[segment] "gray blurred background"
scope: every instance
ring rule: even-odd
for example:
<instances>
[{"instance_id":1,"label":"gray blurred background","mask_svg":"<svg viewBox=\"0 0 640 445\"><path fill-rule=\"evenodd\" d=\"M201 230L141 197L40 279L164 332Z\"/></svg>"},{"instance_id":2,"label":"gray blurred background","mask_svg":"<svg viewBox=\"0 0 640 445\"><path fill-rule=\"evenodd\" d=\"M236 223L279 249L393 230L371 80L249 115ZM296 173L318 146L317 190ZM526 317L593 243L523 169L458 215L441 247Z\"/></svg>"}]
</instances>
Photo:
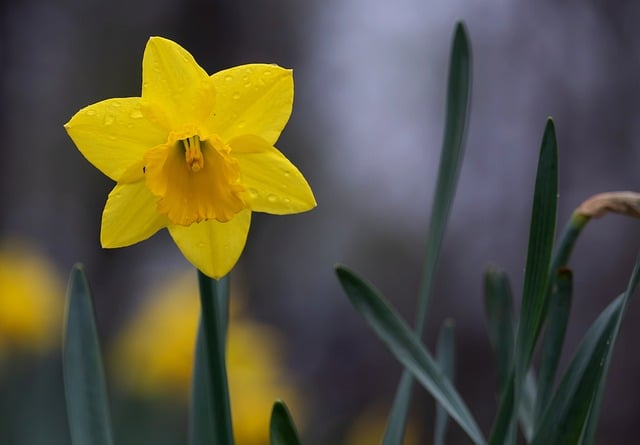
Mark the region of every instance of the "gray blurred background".
<instances>
[{"instance_id":1,"label":"gray blurred background","mask_svg":"<svg viewBox=\"0 0 640 445\"><path fill-rule=\"evenodd\" d=\"M443 249L425 341L432 348L436 331L445 316L457 320L457 386L486 433L496 410L495 373L482 307L482 273L490 261L507 269L517 295L521 289L536 160L546 116L554 116L560 149L559 229L577 205L596 192L640 189L640 42L636 28L640 21L640 3L592 1L539 2L447 0L206 1L202 0L78 1L21 0L2 4L1 51L2 100L0 164L0 237L30 239L52 257L63 274L77 261L85 262L93 288L100 333L105 339L114 334L150 283L186 263L164 230L144 243L126 249L102 250L98 242L101 211L113 183L85 161L61 127L79 108L106 98L140 95L142 51L150 34L168 37L186 47L209 73L241 63L264 62L294 68L296 94L293 115L277 146L302 170L315 192L318 208L309 213L284 217L255 214L247 245L235 273L246 289L250 313L284 332L288 346L287 358L307 401L305 444L336 443L358 413L372 403L390 404L401 370L391 355L371 333L339 288L332 267L337 262L345 263L373 281L409 320L413 318L442 134L447 63L454 21L466 21L473 49L473 94L465 162ZM640 223L618 215L590 222L574 253L574 302L563 364L599 311L624 289L640 244ZM639 304L633 301L615 352L602 413L599 443L625 443L636 437L640 406ZM412 409L428 439L434 411L431 398L418 387ZM468 443L463 433L452 428L452 443Z\"/></svg>"}]
</instances>

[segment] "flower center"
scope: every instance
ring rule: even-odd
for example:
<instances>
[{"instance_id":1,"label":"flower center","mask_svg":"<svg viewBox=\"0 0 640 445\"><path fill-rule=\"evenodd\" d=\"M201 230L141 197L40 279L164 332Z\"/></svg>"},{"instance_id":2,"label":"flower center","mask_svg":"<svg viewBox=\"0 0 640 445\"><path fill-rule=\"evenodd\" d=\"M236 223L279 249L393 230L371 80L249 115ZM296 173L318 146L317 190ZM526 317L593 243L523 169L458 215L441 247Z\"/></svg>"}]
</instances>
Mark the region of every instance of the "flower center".
<instances>
[{"instance_id":1,"label":"flower center","mask_svg":"<svg viewBox=\"0 0 640 445\"><path fill-rule=\"evenodd\" d=\"M185 155L186 161L191 170L196 173L202 169L204 165L204 158L201 151L200 144L200 139L198 135L195 135L181 141L184 147L185 151Z\"/></svg>"},{"instance_id":2,"label":"flower center","mask_svg":"<svg viewBox=\"0 0 640 445\"><path fill-rule=\"evenodd\" d=\"M237 213L247 206L241 196L245 189L240 183L240 171L238 163L231 155L231 149L216 135L203 135L190 128L185 131L171 133L167 142L151 149L144 156L144 167L146 184L152 193L160 198L157 204L158 212L165 214L172 223L187 226L195 223L213 219L222 222L229 221Z\"/></svg>"}]
</instances>

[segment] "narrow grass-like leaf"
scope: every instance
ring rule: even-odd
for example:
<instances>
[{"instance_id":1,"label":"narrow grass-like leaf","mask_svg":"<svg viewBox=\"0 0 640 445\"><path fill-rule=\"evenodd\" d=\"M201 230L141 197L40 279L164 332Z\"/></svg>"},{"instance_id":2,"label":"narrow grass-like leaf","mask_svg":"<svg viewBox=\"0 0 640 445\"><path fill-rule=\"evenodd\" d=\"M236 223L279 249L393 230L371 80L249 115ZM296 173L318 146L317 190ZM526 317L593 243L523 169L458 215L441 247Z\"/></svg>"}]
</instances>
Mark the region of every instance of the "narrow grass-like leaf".
<instances>
[{"instance_id":1,"label":"narrow grass-like leaf","mask_svg":"<svg viewBox=\"0 0 640 445\"><path fill-rule=\"evenodd\" d=\"M469 436L475 444L484 444L484 439L480 430L465 404L449 380L422 344L416 335L377 291L367 282L348 269L343 266L338 266L336 270L340 283L354 306L358 310L381 340L386 344L394 355L434 397Z\"/></svg>"},{"instance_id":2,"label":"narrow grass-like leaf","mask_svg":"<svg viewBox=\"0 0 640 445\"><path fill-rule=\"evenodd\" d=\"M382 445L399 445L403 443L406 421L407 416L411 399L411 393L413 385L413 379L409 371L403 370L400 382L396 390L393 403L390 412L383 438Z\"/></svg>"},{"instance_id":3,"label":"narrow grass-like leaf","mask_svg":"<svg viewBox=\"0 0 640 445\"><path fill-rule=\"evenodd\" d=\"M92 299L84 268L80 265L75 265L71 272L67 293L66 324L64 335L63 360L64 383L68 418L70 429L72 445L109 445L113 444L108 398L101 353L95 321Z\"/></svg>"},{"instance_id":4,"label":"narrow grass-like leaf","mask_svg":"<svg viewBox=\"0 0 640 445\"><path fill-rule=\"evenodd\" d=\"M513 358L515 327L513 308L513 297L508 277L503 270L495 266L490 266L486 269L484 282L485 290L484 296L485 302L485 307L488 323L489 338L496 354L498 385L500 395L504 392L509 374L513 368Z\"/></svg>"},{"instance_id":5,"label":"narrow grass-like leaf","mask_svg":"<svg viewBox=\"0 0 640 445\"><path fill-rule=\"evenodd\" d=\"M270 445L300 445L300 440L290 413L284 401L277 399L273 406L270 423Z\"/></svg>"},{"instance_id":6,"label":"narrow grass-like leaf","mask_svg":"<svg viewBox=\"0 0 640 445\"><path fill-rule=\"evenodd\" d=\"M224 445L233 445L233 434L226 368L226 334L229 290L228 277L224 277L220 280L215 280L198 271L198 280L200 289L202 334L200 337L204 346L196 347L196 353L200 355L195 361L196 367L194 371L194 385L199 385L205 377L209 376L209 382L202 388L193 389L193 393L199 393L208 387L209 403L207 403L207 397L201 394L192 401L192 408L198 410L211 410L207 413L199 412L191 413L191 435L192 444L214 443ZM213 442L198 442L209 438L212 431L214 438ZM207 427L206 422L209 412L213 416L209 418L211 425ZM207 366L206 370L197 368Z\"/></svg>"},{"instance_id":7,"label":"narrow grass-like leaf","mask_svg":"<svg viewBox=\"0 0 640 445\"><path fill-rule=\"evenodd\" d=\"M437 346L437 362L445 376L452 382L454 378L454 369L455 365L454 358L454 339L455 323L450 319L446 319L442 326L439 334ZM434 426L434 445L444 445L447 425L448 421L448 415L441 405L437 404Z\"/></svg>"},{"instance_id":8,"label":"narrow grass-like leaf","mask_svg":"<svg viewBox=\"0 0 640 445\"><path fill-rule=\"evenodd\" d=\"M464 23L458 22L455 27L449 63L445 127L435 192L431 212L422 280L419 296L415 331L421 336L426 322L431 290L447 222L456 189L463 157L471 91L471 79L472 63L469 39ZM398 445L402 442L412 387L411 376L404 371L393 403L383 441L383 445Z\"/></svg>"},{"instance_id":9,"label":"narrow grass-like leaf","mask_svg":"<svg viewBox=\"0 0 640 445\"><path fill-rule=\"evenodd\" d=\"M535 419L534 413L537 389L536 378L532 369L530 369L525 378L519 406L518 415L519 422L522 430L523 435L529 443L534 433Z\"/></svg>"},{"instance_id":10,"label":"narrow grass-like leaf","mask_svg":"<svg viewBox=\"0 0 640 445\"><path fill-rule=\"evenodd\" d=\"M518 386L518 380L523 378L531 358L539 330L546 301L546 292L548 283L556 221L558 191L557 184L557 143L553 122L550 118L547 122L542 140L536 178L530 229L523 293L516 344L516 390Z\"/></svg>"},{"instance_id":11,"label":"narrow grass-like leaf","mask_svg":"<svg viewBox=\"0 0 640 445\"><path fill-rule=\"evenodd\" d=\"M498 410L488 441L488 445L503 445L515 443L515 434L516 436L514 417L514 387L515 373L511 372L508 378L504 389L499 399Z\"/></svg>"},{"instance_id":12,"label":"narrow grass-like leaf","mask_svg":"<svg viewBox=\"0 0 640 445\"><path fill-rule=\"evenodd\" d=\"M587 421L593 422L597 421L597 415L592 415L593 410L598 410L594 403L599 401L611 358L612 350L618 336L622 319L630 297L636 290L640 276L640 257L638 257L627 291L612 302L600 315L587 332L543 415L531 445L544 445L552 443L571 445L580 443L585 429L595 431L595 427L586 424Z\"/></svg>"},{"instance_id":13,"label":"narrow grass-like leaf","mask_svg":"<svg viewBox=\"0 0 640 445\"><path fill-rule=\"evenodd\" d=\"M640 279L640 254L637 259L635 268L627 290L625 293L625 300L623 309L623 313L619 318L609 346L603 365L602 374L597 384L597 387L592 398L588 416L584 426L580 443L586 445L592 445L595 441L595 434L597 427L598 419L606 381L606 378L612 357L614 344L619 334L622 318L631 297L635 292L638 286Z\"/></svg>"},{"instance_id":14,"label":"narrow grass-like leaf","mask_svg":"<svg viewBox=\"0 0 640 445\"><path fill-rule=\"evenodd\" d=\"M489 445L502 445L514 443L516 435L514 434L516 406L520 405L524 380L544 317L546 306L554 234L556 221L557 201L557 145L553 121L548 118L542 140L537 170L524 281L522 302L516 339L514 362L514 371L510 376L505 392L501 397L497 415L489 440Z\"/></svg>"},{"instance_id":15,"label":"narrow grass-like leaf","mask_svg":"<svg viewBox=\"0 0 640 445\"><path fill-rule=\"evenodd\" d=\"M536 423L540 419L550 399L554 385L555 378L563 344L570 311L572 294L572 272L568 269L561 269L557 274L550 298L547 324L543 340L535 412Z\"/></svg>"},{"instance_id":16,"label":"narrow grass-like leaf","mask_svg":"<svg viewBox=\"0 0 640 445\"><path fill-rule=\"evenodd\" d=\"M489 336L496 355L499 394L503 394L508 385L508 379L513 370L513 354L515 330L515 325L513 309L513 297L508 277L504 271L496 266L489 266L485 273L485 309L487 313ZM526 378L519 409L519 417L524 436L528 439L533 432L533 414L536 391L535 379L530 371Z\"/></svg>"}]
</instances>

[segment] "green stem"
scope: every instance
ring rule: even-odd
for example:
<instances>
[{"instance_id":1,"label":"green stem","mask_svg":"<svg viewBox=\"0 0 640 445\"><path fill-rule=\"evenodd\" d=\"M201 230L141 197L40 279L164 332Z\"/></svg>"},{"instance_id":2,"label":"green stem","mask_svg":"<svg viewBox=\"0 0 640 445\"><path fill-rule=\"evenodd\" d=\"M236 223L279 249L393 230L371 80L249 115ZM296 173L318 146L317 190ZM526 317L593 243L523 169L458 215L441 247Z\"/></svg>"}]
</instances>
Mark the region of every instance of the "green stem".
<instances>
[{"instance_id":1,"label":"green stem","mask_svg":"<svg viewBox=\"0 0 640 445\"><path fill-rule=\"evenodd\" d=\"M578 237L583 229L591 218L583 214L574 211L560 238L560 241L553 257L551 270L552 272L551 276L554 277L558 270L559 269L568 265L568 262ZM553 285L553 281L552 279L551 285Z\"/></svg>"},{"instance_id":2,"label":"green stem","mask_svg":"<svg viewBox=\"0 0 640 445\"><path fill-rule=\"evenodd\" d=\"M233 436L225 357L226 347L226 336L228 312L228 303L229 289L228 276L224 277L220 281L212 279L198 271L202 317L202 326L205 336L205 346L210 379L211 402L215 416L213 420L217 444L224 445L234 445Z\"/></svg>"}]
</instances>

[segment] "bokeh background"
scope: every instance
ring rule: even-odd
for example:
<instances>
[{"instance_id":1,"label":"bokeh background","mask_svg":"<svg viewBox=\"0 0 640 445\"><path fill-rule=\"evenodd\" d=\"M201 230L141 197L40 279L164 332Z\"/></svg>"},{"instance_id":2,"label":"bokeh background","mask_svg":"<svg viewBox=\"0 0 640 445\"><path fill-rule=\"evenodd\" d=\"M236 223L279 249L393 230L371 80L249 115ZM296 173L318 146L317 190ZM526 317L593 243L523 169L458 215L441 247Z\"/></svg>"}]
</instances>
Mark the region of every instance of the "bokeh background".
<instances>
[{"instance_id":1,"label":"bokeh background","mask_svg":"<svg viewBox=\"0 0 640 445\"><path fill-rule=\"evenodd\" d=\"M433 347L437 328L446 316L457 321L457 386L486 432L496 409L495 372L483 314L481 274L490 261L508 270L516 294L521 290L536 160L545 118L553 115L557 126L560 151L559 229L579 202L600 191L640 190L640 41L635 30L640 22L640 3L599 1L343 0L308 1L96 0L25 0L2 2L0 36L1 95L0 200L0 242L6 270L24 256L38 257L54 277L49 287L61 302L66 274L74 262L84 262L93 287L98 325L103 343L118 443L185 443L187 386L172 392L135 391L127 381L150 368L112 352L127 330L164 287L191 269L164 231L143 243L126 249L104 250L98 245L101 212L112 183L83 159L61 127L79 108L106 98L140 95L142 53L149 35L162 35L181 43L209 73L241 63L266 62L294 68L296 95L292 117L277 146L302 170L315 192L319 207L309 213L284 217L255 214L244 254L234 272L234 295L245 319L270 333L278 363L248 365L278 391L294 391L296 417L306 444L375 443L402 369L364 324L338 286L332 267L344 262L373 281L410 321L413 317L442 134L448 50L455 20L467 22L474 56L473 94L465 162L443 249L425 341ZM57 343L37 341L33 351L9 339L27 331L27 323L1 334L11 341L0 352L0 411L0 444L68 443ZM640 244L640 224L618 215L590 222L574 253L574 300L563 364L602 307L624 289ZM633 301L613 358L602 414L598 443L626 443L636 436L640 405L639 305ZM413 437L429 444L434 411L432 399L420 388L412 401ZM20 273L0 273L4 313L19 292L11 283ZM159 328L149 347L172 350ZM450 430L451 443L468 443L462 432ZM263 346L256 344L235 352L250 356ZM58 320L45 337L61 338ZM26 262L31 277L40 269Z\"/></svg>"}]
</instances>

